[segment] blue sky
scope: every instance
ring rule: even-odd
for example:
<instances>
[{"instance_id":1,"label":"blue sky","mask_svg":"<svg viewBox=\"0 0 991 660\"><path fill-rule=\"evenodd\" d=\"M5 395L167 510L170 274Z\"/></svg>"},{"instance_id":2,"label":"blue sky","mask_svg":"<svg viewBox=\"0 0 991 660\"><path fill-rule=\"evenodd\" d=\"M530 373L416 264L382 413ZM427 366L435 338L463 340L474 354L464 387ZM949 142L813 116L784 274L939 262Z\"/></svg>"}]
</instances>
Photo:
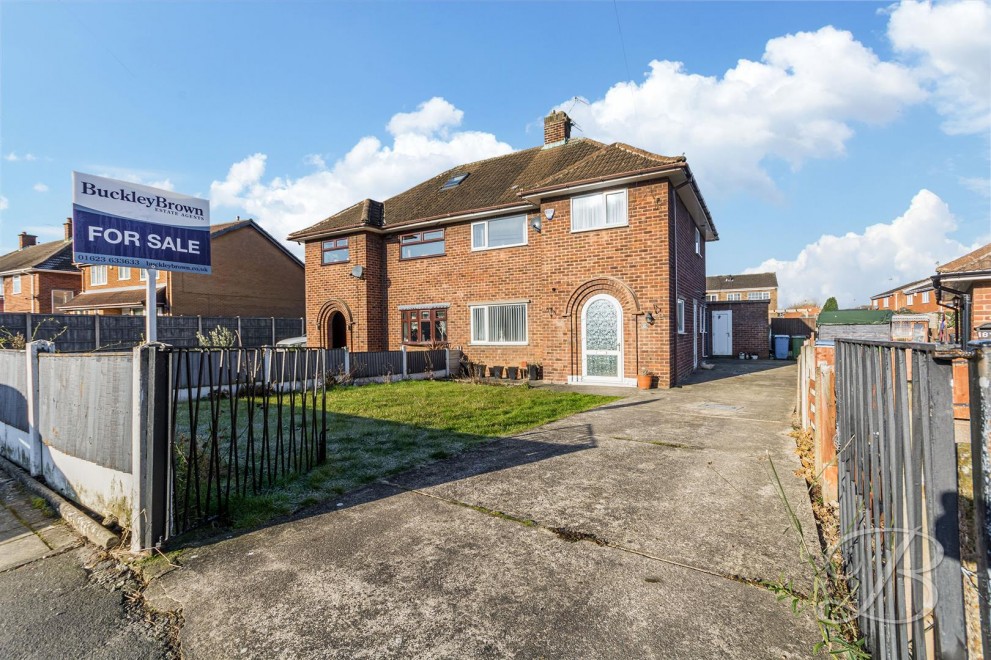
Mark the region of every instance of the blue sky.
<instances>
[{"instance_id":1,"label":"blue sky","mask_svg":"<svg viewBox=\"0 0 991 660\"><path fill-rule=\"evenodd\" d=\"M211 199L214 222L250 215L280 238L368 196L382 199L452 165L540 144L542 116L555 107L570 111L586 137L631 144L668 155L685 153L701 184L722 240L709 246L709 274L771 268L780 274L783 302L837 295L843 305L864 304L870 294L927 275L934 265L991 240L989 109L991 105L991 7L984 1L943 3L714 3L360 3L0 3L0 253L16 248L16 234L25 229L52 240L71 211L70 177L72 169L161 186Z\"/></svg>"}]
</instances>

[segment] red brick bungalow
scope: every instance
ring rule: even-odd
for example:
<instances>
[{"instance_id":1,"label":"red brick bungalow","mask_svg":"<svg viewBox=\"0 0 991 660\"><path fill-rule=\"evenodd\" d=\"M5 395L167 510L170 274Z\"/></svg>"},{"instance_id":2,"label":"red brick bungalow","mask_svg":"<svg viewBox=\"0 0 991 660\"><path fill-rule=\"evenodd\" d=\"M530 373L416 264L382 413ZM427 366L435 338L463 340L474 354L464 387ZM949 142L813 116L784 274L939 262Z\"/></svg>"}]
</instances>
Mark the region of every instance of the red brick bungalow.
<instances>
[{"instance_id":1,"label":"red brick bungalow","mask_svg":"<svg viewBox=\"0 0 991 660\"><path fill-rule=\"evenodd\" d=\"M706 242L719 238L686 158L661 156L620 143L609 144L570 136L571 120L561 111L545 118L544 145L456 167L382 202L366 199L288 237L305 244L308 345L370 351L437 345L461 347L469 360L490 365L517 365L522 361L543 363L545 379L561 382L631 385L642 371L654 373L662 387L672 386L692 373L702 356Z\"/></svg>"},{"instance_id":2,"label":"red brick bungalow","mask_svg":"<svg viewBox=\"0 0 991 660\"><path fill-rule=\"evenodd\" d=\"M38 244L36 236L22 232L19 236L19 250L0 256L0 312L57 313L57 307L70 299L81 290L81 274L72 261L71 222L66 222L65 227L65 239Z\"/></svg>"}]
</instances>

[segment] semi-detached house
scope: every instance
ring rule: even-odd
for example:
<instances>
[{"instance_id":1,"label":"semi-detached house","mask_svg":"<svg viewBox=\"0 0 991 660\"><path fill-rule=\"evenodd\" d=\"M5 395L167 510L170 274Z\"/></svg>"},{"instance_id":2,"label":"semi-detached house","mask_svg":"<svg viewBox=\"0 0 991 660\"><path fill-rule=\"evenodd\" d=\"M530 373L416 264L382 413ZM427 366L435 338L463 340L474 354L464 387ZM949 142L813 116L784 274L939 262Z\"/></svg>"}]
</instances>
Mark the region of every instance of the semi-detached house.
<instances>
[{"instance_id":1,"label":"semi-detached house","mask_svg":"<svg viewBox=\"0 0 991 660\"><path fill-rule=\"evenodd\" d=\"M635 384L638 373L653 372L662 386L671 386L688 376L699 363L704 345L705 244L719 237L685 157L664 157L621 143L608 144L570 136L572 122L564 112L552 112L544 121L544 145L456 167L384 201L364 200L288 237L305 244L307 325L308 345L366 351L442 345L462 348L470 361L492 365L543 364L545 379L572 383Z\"/></svg>"}]
</instances>

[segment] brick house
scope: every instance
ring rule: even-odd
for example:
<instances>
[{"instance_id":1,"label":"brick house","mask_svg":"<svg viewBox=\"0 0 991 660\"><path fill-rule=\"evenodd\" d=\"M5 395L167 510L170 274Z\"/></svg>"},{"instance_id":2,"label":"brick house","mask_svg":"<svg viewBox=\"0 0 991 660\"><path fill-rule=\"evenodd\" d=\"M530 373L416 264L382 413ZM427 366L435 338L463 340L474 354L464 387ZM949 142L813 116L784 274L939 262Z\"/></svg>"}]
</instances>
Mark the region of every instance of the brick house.
<instances>
[{"instance_id":1,"label":"brick house","mask_svg":"<svg viewBox=\"0 0 991 660\"><path fill-rule=\"evenodd\" d=\"M763 301L770 301L767 308L769 320L778 309L778 285L776 273L771 273L762 273L731 275L719 275L706 277L706 300L710 302Z\"/></svg>"},{"instance_id":2,"label":"brick house","mask_svg":"<svg viewBox=\"0 0 991 660\"><path fill-rule=\"evenodd\" d=\"M301 317L304 313L304 269L301 261L251 219L211 226L212 275L164 271L157 272L157 285L159 314L179 316L254 316ZM82 292L59 309L69 313L116 315L145 314L146 274L143 269L103 265L82 265Z\"/></svg>"},{"instance_id":3,"label":"brick house","mask_svg":"<svg viewBox=\"0 0 991 660\"><path fill-rule=\"evenodd\" d=\"M928 314L942 311L937 302L931 279L925 278L871 296L871 309L886 309L917 314Z\"/></svg>"},{"instance_id":4,"label":"brick house","mask_svg":"<svg viewBox=\"0 0 991 660\"><path fill-rule=\"evenodd\" d=\"M348 347L359 352L441 344L464 349L467 359L492 366L542 362L546 379L559 382L633 384L641 370L654 373L662 387L674 385L691 373L701 356L705 279L705 243L719 238L685 157L664 157L620 143L606 145L590 139L570 137L571 120L561 111L544 118L544 145L456 167L382 202L367 199L288 237L305 245L308 343L312 346Z\"/></svg>"},{"instance_id":5,"label":"brick house","mask_svg":"<svg viewBox=\"0 0 991 660\"><path fill-rule=\"evenodd\" d=\"M0 312L52 313L58 306L69 300L81 290L81 274L72 261L71 221L65 224L65 239L38 244L36 236L22 232L19 236L19 250L0 256Z\"/></svg>"},{"instance_id":6,"label":"brick house","mask_svg":"<svg viewBox=\"0 0 991 660\"><path fill-rule=\"evenodd\" d=\"M991 339L991 244L987 244L959 258L937 267L937 273L932 279L932 283L937 292L938 299L946 307L959 309L960 301L960 294L969 294L971 299L970 339Z\"/></svg>"}]
</instances>

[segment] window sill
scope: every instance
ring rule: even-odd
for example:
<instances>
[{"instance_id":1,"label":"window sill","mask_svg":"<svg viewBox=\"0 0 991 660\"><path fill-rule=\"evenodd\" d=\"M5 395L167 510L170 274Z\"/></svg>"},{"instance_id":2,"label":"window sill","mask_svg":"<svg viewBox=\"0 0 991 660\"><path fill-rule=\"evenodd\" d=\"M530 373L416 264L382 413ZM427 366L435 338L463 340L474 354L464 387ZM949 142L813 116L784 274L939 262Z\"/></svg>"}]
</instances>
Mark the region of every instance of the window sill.
<instances>
[{"instance_id":1,"label":"window sill","mask_svg":"<svg viewBox=\"0 0 991 660\"><path fill-rule=\"evenodd\" d=\"M576 229L572 227L570 230L572 234L590 232L607 230L611 229L626 228L630 227L628 220L626 223L618 224L606 225L582 229Z\"/></svg>"},{"instance_id":2,"label":"window sill","mask_svg":"<svg viewBox=\"0 0 991 660\"><path fill-rule=\"evenodd\" d=\"M322 262L321 265L324 266L330 266L345 265L350 263L350 259L346 261L326 262Z\"/></svg>"},{"instance_id":3,"label":"window sill","mask_svg":"<svg viewBox=\"0 0 991 660\"><path fill-rule=\"evenodd\" d=\"M473 341L468 344L471 346L493 346L497 347L502 346L525 346L529 345L529 341L521 342L489 342Z\"/></svg>"},{"instance_id":4,"label":"window sill","mask_svg":"<svg viewBox=\"0 0 991 660\"><path fill-rule=\"evenodd\" d=\"M425 255L413 257L404 257L400 256L398 261L415 261L425 259L444 257L447 256L445 251L444 253L433 255Z\"/></svg>"},{"instance_id":5,"label":"window sill","mask_svg":"<svg viewBox=\"0 0 991 660\"><path fill-rule=\"evenodd\" d=\"M471 250L473 252L478 252L496 250L519 247L523 247L528 246L528 241L523 243L497 246L493 247L472 247Z\"/></svg>"}]
</instances>

